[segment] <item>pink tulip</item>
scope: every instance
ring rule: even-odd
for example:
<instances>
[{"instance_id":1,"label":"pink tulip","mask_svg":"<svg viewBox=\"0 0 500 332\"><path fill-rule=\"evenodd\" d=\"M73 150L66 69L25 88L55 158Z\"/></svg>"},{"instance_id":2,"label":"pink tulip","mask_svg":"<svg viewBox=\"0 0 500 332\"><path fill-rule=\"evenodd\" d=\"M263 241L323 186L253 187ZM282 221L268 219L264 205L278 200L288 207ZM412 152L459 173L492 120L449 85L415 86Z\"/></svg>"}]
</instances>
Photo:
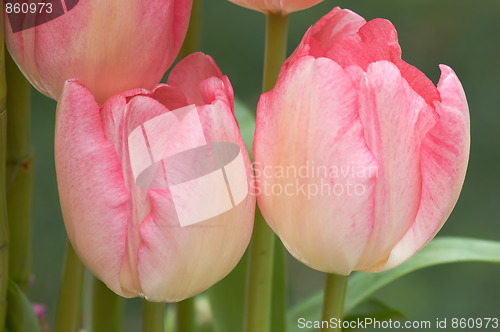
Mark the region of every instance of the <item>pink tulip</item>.
<instances>
[{"instance_id":1,"label":"pink tulip","mask_svg":"<svg viewBox=\"0 0 500 332\"><path fill-rule=\"evenodd\" d=\"M324 0L228 0L240 6L259 11L265 13L278 13L286 15L292 12L303 10L311 7L323 1Z\"/></svg>"},{"instance_id":2,"label":"pink tulip","mask_svg":"<svg viewBox=\"0 0 500 332\"><path fill-rule=\"evenodd\" d=\"M113 95L129 89L142 87L150 89L159 82L176 57L186 33L192 4L192 0L108 0L104 1L88 0L79 0L75 6L62 15L40 25L17 32L13 32L13 26L5 13L6 44L12 57L35 88L45 95L57 100L62 92L65 80L77 77L95 97L100 104ZM33 14L14 18L31 27ZM55 7L52 12L57 12Z\"/></svg>"},{"instance_id":3,"label":"pink tulip","mask_svg":"<svg viewBox=\"0 0 500 332\"><path fill-rule=\"evenodd\" d=\"M370 272L388 269L405 261L429 242L446 221L458 199L464 179L469 155L470 135L468 105L460 82L451 68L441 64L441 78L437 87L420 71L402 60L396 31L390 21L378 19L368 22L353 12L336 8L308 30L299 47L283 66L275 88L261 97L258 108L254 149L258 202L264 217L278 235L291 254L308 266L325 272L347 275L354 270Z\"/></svg>"},{"instance_id":4,"label":"pink tulip","mask_svg":"<svg viewBox=\"0 0 500 332\"><path fill-rule=\"evenodd\" d=\"M158 85L153 90L137 89L114 96L99 107L91 93L80 82L73 80L66 82L56 113L55 158L60 201L66 228L70 241L84 264L113 291L125 297L143 296L152 301L178 301L202 292L229 273L241 258L249 242L252 230L256 196L251 191L253 180L252 168L234 116L232 87L211 58L201 53L196 53L182 60L172 71L167 84ZM238 156L233 162L216 165L216 144L225 144L238 151ZM141 170L144 155L157 177L146 186L137 170ZM201 140L210 144L210 160L200 163L202 153L190 154L199 151L207 151ZM185 109L189 105L193 105L187 115L176 124L179 109ZM228 208L209 215L226 202L234 204ZM164 171L167 175L168 186L161 187L159 183L164 180ZM201 193L195 186L211 185ZM155 159L161 154L168 155L162 160ZM154 135L154 129L159 129L159 135ZM161 127L150 128L155 123ZM191 156L195 162L189 163Z\"/></svg>"}]
</instances>

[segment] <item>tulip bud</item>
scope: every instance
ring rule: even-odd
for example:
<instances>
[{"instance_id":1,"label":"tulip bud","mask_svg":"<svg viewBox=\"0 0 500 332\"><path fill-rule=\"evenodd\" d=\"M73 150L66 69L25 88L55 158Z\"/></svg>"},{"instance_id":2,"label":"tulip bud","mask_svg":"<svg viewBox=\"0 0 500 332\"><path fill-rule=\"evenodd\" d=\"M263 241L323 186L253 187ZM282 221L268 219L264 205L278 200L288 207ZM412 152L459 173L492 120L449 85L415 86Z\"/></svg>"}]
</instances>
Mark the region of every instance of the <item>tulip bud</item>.
<instances>
[{"instance_id":1,"label":"tulip bud","mask_svg":"<svg viewBox=\"0 0 500 332\"><path fill-rule=\"evenodd\" d=\"M172 71L167 84L158 85L153 90L137 89L114 96L99 107L90 92L78 81L71 80L66 83L56 112L55 157L58 185L64 221L69 238L76 252L86 266L113 291L125 297L143 296L152 301L178 301L202 292L229 273L241 258L249 242L252 230L255 204L251 163L234 116L232 87L211 58L200 53L196 53L181 61Z\"/></svg>"},{"instance_id":2,"label":"tulip bud","mask_svg":"<svg viewBox=\"0 0 500 332\"><path fill-rule=\"evenodd\" d=\"M35 88L45 95L57 100L62 92L64 82L69 79L78 78L94 96L100 104L113 95L129 89L142 87L149 89L158 83L177 55L186 33L192 4L192 0L136 0L108 0L104 1L88 0L66 1L64 8L49 7L46 3L45 7L37 6L35 15L30 13L30 7L12 8L10 14L5 11L5 35L7 46L11 55L22 71ZM21 13L25 8L29 13Z\"/></svg>"},{"instance_id":3,"label":"tulip bud","mask_svg":"<svg viewBox=\"0 0 500 332\"><path fill-rule=\"evenodd\" d=\"M324 0L280 0L282 1L274 0L228 0L238 5L251 9L265 13L272 13L286 15L291 13L297 11L303 10L311 7L323 1Z\"/></svg>"},{"instance_id":4,"label":"tulip bud","mask_svg":"<svg viewBox=\"0 0 500 332\"><path fill-rule=\"evenodd\" d=\"M464 179L469 155L470 131L468 105L460 82L451 68L441 65L441 78L437 87L420 71L402 60L396 31L388 20L376 19L368 22L353 12L335 8L307 31L300 45L283 66L275 88L262 96L258 105L254 150L258 203L263 215L292 255L310 267L325 272L347 275L354 270L370 272L388 269L405 261L432 239L446 221L458 199Z\"/></svg>"}]
</instances>

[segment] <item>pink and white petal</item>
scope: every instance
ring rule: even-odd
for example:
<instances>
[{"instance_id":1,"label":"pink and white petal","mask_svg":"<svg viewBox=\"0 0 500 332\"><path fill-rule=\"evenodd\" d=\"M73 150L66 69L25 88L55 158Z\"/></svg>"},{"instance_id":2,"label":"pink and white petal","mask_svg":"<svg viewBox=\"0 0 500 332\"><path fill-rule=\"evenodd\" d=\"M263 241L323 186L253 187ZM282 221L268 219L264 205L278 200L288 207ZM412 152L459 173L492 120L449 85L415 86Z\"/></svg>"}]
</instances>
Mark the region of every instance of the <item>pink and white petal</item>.
<instances>
[{"instance_id":1,"label":"pink and white petal","mask_svg":"<svg viewBox=\"0 0 500 332\"><path fill-rule=\"evenodd\" d=\"M314 41L321 46L322 53L318 54L311 48L311 55L317 57L326 56L326 51L329 49L330 45L333 45L342 38L352 35L356 35L358 31L366 22L364 18L349 10L345 9L343 10L336 6L331 12L326 15L310 28L310 43Z\"/></svg>"},{"instance_id":2,"label":"pink and white petal","mask_svg":"<svg viewBox=\"0 0 500 332\"><path fill-rule=\"evenodd\" d=\"M364 72L353 70L348 74L339 65L327 58L302 57L291 63L288 69L282 73L274 89L262 96L258 106L256 134L254 141L254 150L258 199L259 206L265 219L278 235L291 254L308 266L321 271L346 275L350 273L361 255L370 234L373 223L373 191L377 166L376 161L366 145L361 121L358 115L358 93L355 82Z\"/></svg>"},{"instance_id":3,"label":"pink and white petal","mask_svg":"<svg viewBox=\"0 0 500 332\"><path fill-rule=\"evenodd\" d=\"M365 19L352 11L336 7L323 17L307 31L298 47L287 61L285 65L299 57L304 56L311 55L315 57L325 57L327 49L333 44L337 42L340 38L351 35L356 34L359 29L366 23Z\"/></svg>"},{"instance_id":4,"label":"pink and white petal","mask_svg":"<svg viewBox=\"0 0 500 332\"><path fill-rule=\"evenodd\" d=\"M112 142L119 154L120 158L125 154L124 149L123 142L128 138L128 134L139 125L152 118L168 111L187 106L187 102L182 92L174 87L164 84L158 84L152 91L145 89L133 89L114 96L107 100L102 106L100 112L106 139ZM133 106L131 111L129 103Z\"/></svg>"},{"instance_id":5,"label":"pink and white petal","mask_svg":"<svg viewBox=\"0 0 500 332\"><path fill-rule=\"evenodd\" d=\"M154 99L158 101L162 104L169 110L173 110L184 107L188 105L186 98L182 92L178 89L172 86L164 84L160 84L155 87L150 96Z\"/></svg>"},{"instance_id":6,"label":"pink and white petal","mask_svg":"<svg viewBox=\"0 0 500 332\"><path fill-rule=\"evenodd\" d=\"M138 295L123 291L120 284L119 277L127 241L127 225L129 218L130 199L125 187L119 159L112 144L105 139L97 103L86 88L76 81L68 81L65 86L57 108L55 135L55 160L60 201L65 224L69 238L75 250L86 266L111 289L120 295L129 297Z\"/></svg>"},{"instance_id":7,"label":"pink and white petal","mask_svg":"<svg viewBox=\"0 0 500 332\"><path fill-rule=\"evenodd\" d=\"M252 230L255 205L255 197L251 191L253 187L253 174L249 158L230 107L226 103L218 102L198 108L198 114L208 142L229 142L237 144L240 148L244 161L249 192L243 201L228 211L217 216L189 226L180 227L179 219L170 190L149 190L148 194L151 204L151 213L141 225L141 244L138 255L139 273L144 294L150 301L164 301L175 302L202 292L229 273L241 258L249 242ZM212 191L206 203L211 204L222 198L216 197ZM214 262L213 257L218 257Z\"/></svg>"},{"instance_id":8,"label":"pink and white petal","mask_svg":"<svg viewBox=\"0 0 500 332\"><path fill-rule=\"evenodd\" d=\"M449 216L457 201L464 181L469 156L470 140L470 126L469 111L466 98L461 83L451 68L441 64L442 75L438 87L442 99L440 119L434 128L427 134L422 143L421 152L422 198L416 220L409 230L393 249L389 259L382 269L386 270L398 265L405 261L427 244L441 228Z\"/></svg>"},{"instance_id":9,"label":"pink and white petal","mask_svg":"<svg viewBox=\"0 0 500 332\"><path fill-rule=\"evenodd\" d=\"M324 0L229 0L232 2L244 7L255 10L260 11L264 13L273 13L278 14L287 15L293 12L303 10L311 7Z\"/></svg>"},{"instance_id":10,"label":"pink and white petal","mask_svg":"<svg viewBox=\"0 0 500 332\"><path fill-rule=\"evenodd\" d=\"M201 88L201 84L206 80L213 77L221 79L223 78L222 72L220 71L215 62L211 57L200 52L196 52L188 56L179 62L172 70L168 79L168 84L177 88L183 92L186 97L188 103L199 106L212 103L215 100L207 100L207 99Z\"/></svg>"},{"instance_id":11,"label":"pink and white petal","mask_svg":"<svg viewBox=\"0 0 500 332\"><path fill-rule=\"evenodd\" d=\"M311 7L323 1L324 0L283 0L285 1L281 1L283 10L282 9L282 14L285 15L298 11L300 11Z\"/></svg>"},{"instance_id":12,"label":"pink and white petal","mask_svg":"<svg viewBox=\"0 0 500 332\"><path fill-rule=\"evenodd\" d=\"M164 73L174 60L182 40L175 40L183 36L186 32L191 1L145 1L82 1L70 11L58 18L42 25L14 34L6 35L9 47L19 48L22 43L24 52L19 54L16 62L25 64L26 72L30 73L30 80L45 94L55 99L62 93L62 82L69 78L77 77L83 81L100 105L111 96L133 88L143 87L150 89L161 80ZM139 22L148 22L147 25L136 24ZM120 19L111 20L112 16Z\"/></svg>"},{"instance_id":13,"label":"pink and white petal","mask_svg":"<svg viewBox=\"0 0 500 332\"><path fill-rule=\"evenodd\" d=\"M147 95L137 95L130 98L126 106L122 111L123 115L123 119L118 127L115 128L121 138L115 148L120 159L125 184L129 191L132 203L129 211L130 215L128 226L127 259L124 260L124 264L121 275L121 280L123 285L128 285L143 294L143 290L138 273L138 253L141 242L140 231L141 225L150 213L152 208L148 195L148 188L139 187L132 171L131 162L129 151L129 136L133 130L139 127L149 120L150 120L169 111L165 106L158 101ZM157 141L161 137L152 137L148 134L148 147L157 146ZM141 151L148 155L150 151Z\"/></svg>"},{"instance_id":14,"label":"pink and white petal","mask_svg":"<svg viewBox=\"0 0 500 332\"><path fill-rule=\"evenodd\" d=\"M374 19L363 25L356 34L349 34L337 39L335 43L325 45L326 56L339 63L343 68L352 65L357 65L366 71L370 63L382 60L391 61L401 58L401 49L398 43L397 32L391 22L384 19Z\"/></svg>"},{"instance_id":15,"label":"pink and white petal","mask_svg":"<svg viewBox=\"0 0 500 332\"><path fill-rule=\"evenodd\" d=\"M399 69L401 74L415 91L426 100L429 105L434 106L434 103L440 101L438 91L434 85L421 71L407 63L401 59L401 49L398 42L398 38L396 30L390 21L383 19L375 19L368 22L361 27L357 34L347 34L336 39L334 43L326 43L324 47L326 55L344 67L355 65L359 66L365 70L371 63L383 60L389 61L395 64Z\"/></svg>"},{"instance_id":16,"label":"pink and white petal","mask_svg":"<svg viewBox=\"0 0 500 332\"><path fill-rule=\"evenodd\" d=\"M366 141L379 166L375 191L375 218L374 227L368 243L360 260L356 266L356 270L376 270L382 266L388 258L391 250L413 224L420 204L421 192L420 143L427 133L428 128L437 121L434 108L427 104L424 99L413 90L401 75L399 70L392 62L380 61L368 65L366 77L360 88L360 105L359 114L363 124Z\"/></svg>"},{"instance_id":17,"label":"pink and white petal","mask_svg":"<svg viewBox=\"0 0 500 332\"><path fill-rule=\"evenodd\" d=\"M179 53L186 36L187 31L192 8L192 4L193 0L174 0L173 9L173 17L172 24L174 39L172 54L172 63ZM164 0L159 0L159 6L164 5Z\"/></svg>"}]
</instances>

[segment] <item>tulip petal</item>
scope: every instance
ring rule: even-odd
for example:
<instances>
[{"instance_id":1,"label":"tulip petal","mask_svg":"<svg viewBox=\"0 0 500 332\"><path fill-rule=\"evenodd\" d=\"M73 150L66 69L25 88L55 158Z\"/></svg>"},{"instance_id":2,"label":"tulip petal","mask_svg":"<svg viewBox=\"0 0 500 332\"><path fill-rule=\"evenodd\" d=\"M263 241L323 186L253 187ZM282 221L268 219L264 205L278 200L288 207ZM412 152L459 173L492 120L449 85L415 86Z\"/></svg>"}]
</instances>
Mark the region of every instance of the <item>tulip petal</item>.
<instances>
[{"instance_id":1,"label":"tulip petal","mask_svg":"<svg viewBox=\"0 0 500 332\"><path fill-rule=\"evenodd\" d=\"M34 28L15 33L8 27L6 38L7 44L15 60L34 86L43 93L57 100L66 79L78 77L101 105L111 96L133 88L141 87L150 89L158 83L177 55L187 30L192 0L152 1L110 1L81 1L70 11L58 18Z\"/></svg>"},{"instance_id":2,"label":"tulip petal","mask_svg":"<svg viewBox=\"0 0 500 332\"><path fill-rule=\"evenodd\" d=\"M420 204L421 192L420 142L437 120L437 115L433 107L427 104L424 99L413 90L401 75L397 67L389 61L378 61L368 66L365 80L360 85L360 108L359 113L365 132L366 142L373 153L379 166L375 191L375 222L371 236L363 255L356 267L357 270L377 270L380 263L373 265L373 263L387 260L392 248L408 230L414 221Z\"/></svg>"},{"instance_id":3,"label":"tulip petal","mask_svg":"<svg viewBox=\"0 0 500 332\"><path fill-rule=\"evenodd\" d=\"M315 24L308 29L299 45L293 53L287 60L281 70L287 69L289 63L293 62L296 58L311 55L317 57L324 57L326 53L326 48L346 36L354 34L366 23L365 19L352 11L336 7L324 16Z\"/></svg>"},{"instance_id":4,"label":"tulip petal","mask_svg":"<svg viewBox=\"0 0 500 332\"><path fill-rule=\"evenodd\" d=\"M274 89L262 96L258 106L256 135L254 141L254 150L258 199L259 206L265 219L278 235L291 254L310 267L326 272L347 275L352 271L368 240L373 222L373 191L377 169L376 161L366 145L361 121L358 115L358 101L356 83L364 73L358 68L342 69L339 65L327 58L302 57L291 63L287 71L283 71Z\"/></svg>"},{"instance_id":5,"label":"tulip petal","mask_svg":"<svg viewBox=\"0 0 500 332\"><path fill-rule=\"evenodd\" d=\"M145 296L152 301L178 301L197 294L221 279L233 269L245 251L251 235L255 205L255 196L249 192L244 201L230 210L212 218L187 227L180 227L170 191L168 188L164 190L149 190L148 194L151 205L151 213L143 222L140 229L141 243L138 255L138 271ZM219 101L211 105L198 107L198 114L208 142L232 142L239 146L244 159L248 187L252 188L253 178L250 160L230 107L224 102ZM209 204L214 204L220 197L211 196Z\"/></svg>"},{"instance_id":6,"label":"tulip petal","mask_svg":"<svg viewBox=\"0 0 500 332\"><path fill-rule=\"evenodd\" d=\"M118 277L122 266L122 261L126 250L128 214L130 203L129 195L125 186L119 159L112 144L105 139L97 104L90 92L76 81L68 81L65 85L57 110L55 136L55 159L60 201L65 224L69 238L75 250L86 266L111 289L122 296L136 296L122 290Z\"/></svg>"},{"instance_id":7,"label":"tulip petal","mask_svg":"<svg viewBox=\"0 0 500 332\"><path fill-rule=\"evenodd\" d=\"M178 89L172 86L161 84L154 88L152 95L151 93L151 98L155 99L165 106L169 110L173 110L187 106L189 105L183 93Z\"/></svg>"},{"instance_id":8,"label":"tulip petal","mask_svg":"<svg viewBox=\"0 0 500 332\"><path fill-rule=\"evenodd\" d=\"M215 78L223 79L222 73L214 61L211 57L200 52L190 55L179 62L172 70L168 79L168 84L177 88L185 94L188 104L194 104L198 106L206 104L211 104L214 100L212 96L208 96L202 91L210 91L210 89L202 89L203 82Z\"/></svg>"},{"instance_id":9,"label":"tulip petal","mask_svg":"<svg viewBox=\"0 0 500 332\"><path fill-rule=\"evenodd\" d=\"M318 34L316 38L326 52L322 54L332 59L344 67L355 65L359 66L364 70L373 62L384 60L394 63L399 69L402 75L414 90L424 98L429 105L434 106L435 102L440 101L439 94L433 83L420 71L416 68L410 65L401 59L401 49L398 42L397 32L390 21L383 19L375 19L368 22L360 28L357 34L350 34L346 35L332 43L330 39ZM334 29L338 27L334 26L329 29ZM316 56L322 56L317 53Z\"/></svg>"},{"instance_id":10,"label":"tulip petal","mask_svg":"<svg viewBox=\"0 0 500 332\"><path fill-rule=\"evenodd\" d=\"M102 106L102 122L105 129L106 139L114 143L114 148L119 159L124 182L130 196L131 204L128 211L129 217L127 226L128 230L126 253L120 275L120 281L123 289L131 293L135 293L136 296L143 293L142 285L138 276L138 259L137 254L141 241L139 233L141 224L148 216L151 210L151 205L148 196L148 192L147 188L141 188L137 186L131 168L131 162L129 152L128 139L131 132L145 122L161 114L168 112L168 109L158 101L146 95L137 95L129 98L128 104L123 96L117 96ZM152 94L148 90L146 94Z\"/></svg>"},{"instance_id":11,"label":"tulip petal","mask_svg":"<svg viewBox=\"0 0 500 332\"><path fill-rule=\"evenodd\" d=\"M279 13L283 15L287 15L293 12L306 9L315 5L324 0L228 0L234 3L243 7L263 12L264 13Z\"/></svg>"},{"instance_id":12,"label":"tulip petal","mask_svg":"<svg viewBox=\"0 0 500 332\"><path fill-rule=\"evenodd\" d=\"M323 1L324 0L283 0L279 2L281 2L282 14L285 15L290 14L290 13L302 10L309 8ZM270 0L275 3L277 2L272 0Z\"/></svg>"},{"instance_id":13,"label":"tulip petal","mask_svg":"<svg viewBox=\"0 0 500 332\"><path fill-rule=\"evenodd\" d=\"M468 106L462 86L456 75L450 67L441 64L442 74L438 85L438 89L442 97L440 120L430 131L422 142L421 152L422 198L419 210L414 224L392 250L391 255L383 269L389 269L405 261L429 242L441 228L449 216L458 199L464 181L469 154L470 142L470 123Z\"/></svg>"},{"instance_id":14,"label":"tulip petal","mask_svg":"<svg viewBox=\"0 0 500 332\"><path fill-rule=\"evenodd\" d=\"M173 19L171 22L173 23L172 27L174 36L173 43L172 55L173 57L171 61L173 62L178 54L181 48L184 41L186 35L190 17L192 8L192 4L193 0L174 0L173 5ZM160 0L159 5L161 6L165 6L165 2ZM160 20L159 24L164 23ZM148 4L151 2L149 0Z\"/></svg>"}]
</instances>

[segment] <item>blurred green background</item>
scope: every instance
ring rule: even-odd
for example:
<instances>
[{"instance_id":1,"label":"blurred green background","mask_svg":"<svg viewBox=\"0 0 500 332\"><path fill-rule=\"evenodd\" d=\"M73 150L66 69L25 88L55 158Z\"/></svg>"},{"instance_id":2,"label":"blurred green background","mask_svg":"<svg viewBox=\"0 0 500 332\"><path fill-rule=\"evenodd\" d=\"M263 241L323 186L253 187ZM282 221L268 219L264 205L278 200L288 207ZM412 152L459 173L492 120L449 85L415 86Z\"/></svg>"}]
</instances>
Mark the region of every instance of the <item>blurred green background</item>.
<instances>
[{"instance_id":1,"label":"blurred green background","mask_svg":"<svg viewBox=\"0 0 500 332\"><path fill-rule=\"evenodd\" d=\"M500 2L496 0L363 0L333 1L327 0L316 7L292 15L289 40L289 54L296 47L307 28L336 5L354 10L368 20L379 17L390 19L398 31L404 59L417 67L436 83L439 78L438 64L443 63L450 65L461 79L467 95L471 114L472 142L469 168L462 194L452 215L438 236L447 235L475 237L500 241L500 106L500 67L499 63L500 45ZM406 314L408 319L434 320L438 317L500 317L500 266L477 263L466 263L431 268L405 277L376 293L377 297ZM49 322L53 322L60 283L66 236L59 206L54 165L53 141L56 103L33 90L32 97L32 136L36 159L33 239L33 285L29 293L32 301L44 303L48 306ZM231 81L236 95L254 110L260 94L263 61L264 15L239 7L224 0L205 0L203 11L202 51L212 56ZM288 303L292 306L323 286L324 276L288 257ZM140 301L131 299L126 305L127 316L124 331L140 331Z\"/></svg>"}]
</instances>

